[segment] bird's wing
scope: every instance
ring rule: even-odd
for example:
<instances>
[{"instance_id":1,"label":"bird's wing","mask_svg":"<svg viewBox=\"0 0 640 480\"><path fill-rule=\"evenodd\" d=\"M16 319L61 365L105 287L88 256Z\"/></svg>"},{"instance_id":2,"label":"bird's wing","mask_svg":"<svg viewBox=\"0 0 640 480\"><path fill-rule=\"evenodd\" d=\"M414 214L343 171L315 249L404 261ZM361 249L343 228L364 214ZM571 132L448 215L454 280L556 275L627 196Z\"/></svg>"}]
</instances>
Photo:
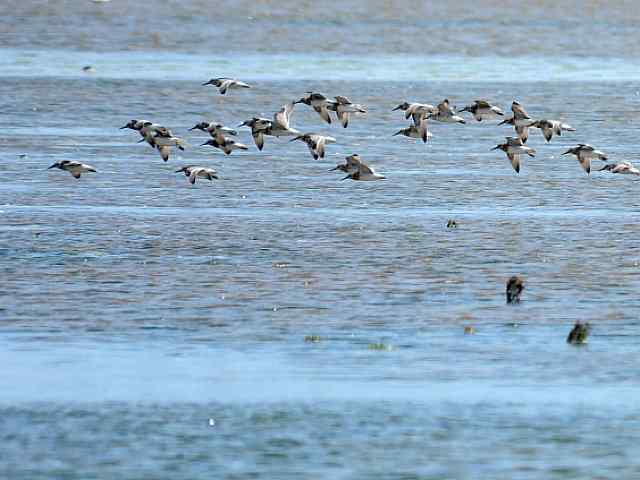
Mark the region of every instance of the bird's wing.
<instances>
[{"instance_id":1,"label":"bird's wing","mask_svg":"<svg viewBox=\"0 0 640 480\"><path fill-rule=\"evenodd\" d=\"M290 118L292 114L294 107L293 103L288 103L282 107L279 111L274 114L274 123L287 131L290 127Z\"/></svg>"},{"instance_id":2,"label":"bird's wing","mask_svg":"<svg viewBox=\"0 0 640 480\"><path fill-rule=\"evenodd\" d=\"M320 136L316 143L316 151L318 155L320 158L324 158L325 152L325 141L326 141L325 137Z\"/></svg>"},{"instance_id":3,"label":"bird's wing","mask_svg":"<svg viewBox=\"0 0 640 480\"><path fill-rule=\"evenodd\" d=\"M529 127L525 126L516 126L515 128L516 134L517 132L519 139L523 142L521 143L526 143L527 140L529 135Z\"/></svg>"},{"instance_id":4,"label":"bird's wing","mask_svg":"<svg viewBox=\"0 0 640 480\"><path fill-rule=\"evenodd\" d=\"M578 160L579 161L581 166L585 171L588 175L590 173L591 167L591 161L590 157L586 155L581 155L580 152L577 156Z\"/></svg>"},{"instance_id":5,"label":"bird's wing","mask_svg":"<svg viewBox=\"0 0 640 480\"><path fill-rule=\"evenodd\" d=\"M345 112L337 111L336 114L341 123L344 128L347 128L349 121L349 112Z\"/></svg>"},{"instance_id":6,"label":"bird's wing","mask_svg":"<svg viewBox=\"0 0 640 480\"><path fill-rule=\"evenodd\" d=\"M360 162L359 166L359 170L361 174L372 174L374 173L373 169L366 164L361 162Z\"/></svg>"},{"instance_id":7,"label":"bird's wing","mask_svg":"<svg viewBox=\"0 0 640 480\"><path fill-rule=\"evenodd\" d=\"M313 107L315 111L319 114L322 119L329 124L331 124L331 119L329 115L329 113L325 105L322 106L315 106Z\"/></svg>"},{"instance_id":8,"label":"bird's wing","mask_svg":"<svg viewBox=\"0 0 640 480\"><path fill-rule=\"evenodd\" d=\"M259 150L262 150L264 145L264 136L262 132L261 131L257 131L252 133L253 138L256 145Z\"/></svg>"},{"instance_id":9,"label":"bird's wing","mask_svg":"<svg viewBox=\"0 0 640 480\"><path fill-rule=\"evenodd\" d=\"M520 169L520 155L517 154L507 153L507 155L510 161L512 166L517 173L519 173Z\"/></svg>"},{"instance_id":10,"label":"bird's wing","mask_svg":"<svg viewBox=\"0 0 640 480\"><path fill-rule=\"evenodd\" d=\"M158 150L163 161L168 161L171 148L170 146L157 146Z\"/></svg>"},{"instance_id":11,"label":"bird's wing","mask_svg":"<svg viewBox=\"0 0 640 480\"><path fill-rule=\"evenodd\" d=\"M338 104L344 105L348 105L352 103L347 97L338 95L334 97L336 100Z\"/></svg>"}]
</instances>

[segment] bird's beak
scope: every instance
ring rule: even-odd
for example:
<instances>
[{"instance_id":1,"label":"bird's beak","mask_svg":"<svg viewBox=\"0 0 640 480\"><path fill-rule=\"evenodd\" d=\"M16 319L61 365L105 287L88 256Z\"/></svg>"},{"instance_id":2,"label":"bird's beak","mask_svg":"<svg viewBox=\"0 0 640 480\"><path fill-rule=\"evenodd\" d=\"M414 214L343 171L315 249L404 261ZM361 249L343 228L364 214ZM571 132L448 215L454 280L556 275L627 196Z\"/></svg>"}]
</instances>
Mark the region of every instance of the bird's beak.
<instances>
[{"instance_id":1,"label":"bird's beak","mask_svg":"<svg viewBox=\"0 0 640 480\"><path fill-rule=\"evenodd\" d=\"M199 146L203 146L208 145L208 142L206 142L202 144Z\"/></svg>"},{"instance_id":2,"label":"bird's beak","mask_svg":"<svg viewBox=\"0 0 640 480\"><path fill-rule=\"evenodd\" d=\"M203 83L202 86L206 86L212 84L212 82L210 81Z\"/></svg>"},{"instance_id":3,"label":"bird's beak","mask_svg":"<svg viewBox=\"0 0 640 480\"><path fill-rule=\"evenodd\" d=\"M571 150L569 150L561 154L562 155L570 154L571 152Z\"/></svg>"},{"instance_id":4,"label":"bird's beak","mask_svg":"<svg viewBox=\"0 0 640 480\"><path fill-rule=\"evenodd\" d=\"M398 110L402 108L402 105L399 105L395 107L395 109L394 107L392 111L394 111Z\"/></svg>"},{"instance_id":5,"label":"bird's beak","mask_svg":"<svg viewBox=\"0 0 640 480\"><path fill-rule=\"evenodd\" d=\"M351 178L351 175L349 175L345 176L345 177L341 179L341 181Z\"/></svg>"},{"instance_id":6,"label":"bird's beak","mask_svg":"<svg viewBox=\"0 0 640 480\"><path fill-rule=\"evenodd\" d=\"M241 128L239 127L247 126L247 122L246 121L242 123L237 126L236 128Z\"/></svg>"},{"instance_id":7,"label":"bird's beak","mask_svg":"<svg viewBox=\"0 0 640 480\"><path fill-rule=\"evenodd\" d=\"M178 169L180 170L176 170L175 173L179 173L184 171L184 169Z\"/></svg>"},{"instance_id":8,"label":"bird's beak","mask_svg":"<svg viewBox=\"0 0 640 480\"><path fill-rule=\"evenodd\" d=\"M190 127L189 131L192 131L198 128L199 127L195 126L191 128Z\"/></svg>"},{"instance_id":9,"label":"bird's beak","mask_svg":"<svg viewBox=\"0 0 640 480\"><path fill-rule=\"evenodd\" d=\"M396 136L401 134L404 132L401 130L397 132L392 135L392 136Z\"/></svg>"},{"instance_id":10,"label":"bird's beak","mask_svg":"<svg viewBox=\"0 0 640 480\"><path fill-rule=\"evenodd\" d=\"M500 145L496 145L498 146L493 147L490 151L496 150L500 148Z\"/></svg>"},{"instance_id":11,"label":"bird's beak","mask_svg":"<svg viewBox=\"0 0 640 480\"><path fill-rule=\"evenodd\" d=\"M300 139L301 137L302 136L298 136L294 138L288 141L290 142L290 143Z\"/></svg>"},{"instance_id":12,"label":"bird's beak","mask_svg":"<svg viewBox=\"0 0 640 480\"><path fill-rule=\"evenodd\" d=\"M128 125L126 125L119 128L120 129L124 129L128 128Z\"/></svg>"},{"instance_id":13,"label":"bird's beak","mask_svg":"<svg viewBox=\"0 0 640 480\"><path fill-rule=\"evenodd\" d=\"M303 103L303 99L299 99L299 100L293 102L293 104Z\"/></svg>"},{"instance_id":14,"label":"bird's beak","mask_svg":"<svg viewBox=\"0 0 640 480\"><path fill-rule=\"evenodd\" d=\"M57 163L55 164L54 164L47 168L50 169L57 167Z\"/></svg>"},{"instance_id":15,"label":"bird's beak","mask_svg":"<svg viewBox=\"0 0 640 480\"><path fill-rule=\"evenodd\" d=\"M507 120L503 120L503 121L498 124L498 125L502 125L507 123Z\"/></svg>"}]
</instances>

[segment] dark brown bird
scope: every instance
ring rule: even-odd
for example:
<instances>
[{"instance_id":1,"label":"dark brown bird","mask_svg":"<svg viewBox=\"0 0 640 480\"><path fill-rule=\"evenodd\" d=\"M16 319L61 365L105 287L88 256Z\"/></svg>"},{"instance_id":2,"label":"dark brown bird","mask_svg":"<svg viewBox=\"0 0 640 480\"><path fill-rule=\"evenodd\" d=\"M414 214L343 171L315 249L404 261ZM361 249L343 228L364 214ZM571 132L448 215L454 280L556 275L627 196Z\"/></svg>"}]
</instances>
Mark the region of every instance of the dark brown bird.
<instances>
[{"instance_id":1,"label":"dark brown bird","mask_svg":"<svg viewBox=\"0 0 640 480\"><path fill-rule=\"evenodd\" d=\"M506 300L507 304L520 303L520 296L524 288L524 282L522 278L518 276L514 275L508 281L506 285Z\"/></svg>"},{"instance_id":2,"label":"dark brown bird","mask_svg":"<svg viewBox=\"0 0 640 480\"><path fill-rule=\"evenodd\" d=\"M567 338L567 343L572 344L583 344L587 342L587 338L590 332L591 328L590 324L588 322L583 324L578 320L575 325L569 334Z\"/></svg>"}]
</instances>

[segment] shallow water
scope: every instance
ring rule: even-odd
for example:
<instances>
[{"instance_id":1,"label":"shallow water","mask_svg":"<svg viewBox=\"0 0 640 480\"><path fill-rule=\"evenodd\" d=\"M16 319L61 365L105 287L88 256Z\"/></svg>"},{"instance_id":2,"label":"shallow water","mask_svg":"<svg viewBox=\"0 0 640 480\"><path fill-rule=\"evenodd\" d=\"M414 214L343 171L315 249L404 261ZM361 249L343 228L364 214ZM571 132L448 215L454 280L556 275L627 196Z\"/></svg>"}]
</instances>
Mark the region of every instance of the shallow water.
<instances>
[{"instance_id":1,"label":"shallow water","mask_svg":"<svg viewBox=\"0 0 640 480\"><path fill-rule=\"evenodd\" d=\"M553 4L528 5L523 11L485 1L476 9L433 6L408 20L402 8L356 2L319 8L316 4L239 3L214 23L201 2L167 2L143 16L140 2L113 1L107 4L25 1L0 15L6 47L0 51L1 154L0 177L0 472L1 478L366 478L634 478L639 475L638 349L640 269L636 178L593 171L588 177L574 158L559 155L577 142L588 142L607 152L612 160L635 160L640 102L633 9L595 4L561 17ZM534 117L561 118L578 129L546 143L537 131L528 142L539 151L516 176L503 154L489 150L512 131L490 122L432 126L433 139L426 145L392 134L407 123L393 107L406 99L435 103L446 96L457 106L485 97L506 108L516 97ZM369 107L369 115L353 119L348 129L325 124L306 106L298 104L292 121L295 128L329 133L337 138L324 161L313 161L304 145L270 138L259 153L246 129L238 137L251 148L228 157L201 144L206 136L187 130L201 120L216 120L234 126L256 114L266 116L310 89L345 95ZM167 125L190 144L166 164L131 131L117 129L132 118L148 118ZM376 183L344 182L330 168L355 151L388 178ZM234 74L254 86L224 97L199 83L217 74ZM213 166L221 180L191 185L175 170L186 163ZM88 162L99 171L79 179L46 167L63 158ZM504 280L517 272L527 281L522 305L504 306ZM576 319L595 324L588 346L568 347L564 339ZM450 27L457 37L433 35L419 49L406 33ZM497 17L508 34L526 35L536 49L503 40L492 30ZM516 13L529 21L530 31L507 30ZM266 36L287 43L293 56L268 47ZM155 44L147 31L152 26L163 33ZM475 325L476 335L463 335L464 325ZM304 342L307 335L320 335L320 343ZM459 223L457 230L445 228L450 217ZM226 39L229 48L207 48ZM586 22L597 7L598 23ZM88 63L96 73L80 71Z\"/></svg>"}]
</instances>

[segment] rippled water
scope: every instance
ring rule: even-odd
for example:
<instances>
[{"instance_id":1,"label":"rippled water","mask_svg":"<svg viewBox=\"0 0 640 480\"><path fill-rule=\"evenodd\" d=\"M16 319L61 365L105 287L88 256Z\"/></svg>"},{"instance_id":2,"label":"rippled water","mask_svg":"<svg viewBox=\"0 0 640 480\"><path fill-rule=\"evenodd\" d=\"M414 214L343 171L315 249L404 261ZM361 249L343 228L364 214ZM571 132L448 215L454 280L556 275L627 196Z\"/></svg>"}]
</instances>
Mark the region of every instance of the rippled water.
<instances>
[{"instance_id":1,"label":"rippled water","mask_svg":"<svg viewBox=\"0 0 640 480\"><path fill-rule=\"evenodd\" d=\"M574 158L559 155L577 142L590 142L614 159L636 161L640 80L634 64L638 40L633 7L591 3L577 8L543 2L521 6L483 1L455 8L447 3L422 7L386 2L340 4L244 2L226 5L222 17L205 2L165 2L150 10L140 3L114 0L106 4L28 1L0 8L4 47L0 52L0 154L0 477L13 479L160 478L281 478L508 479L637 478L640 428L637 334L640 330L637 178L594 171L587 177ZM432 126L433 138L427 145L391 135L406 124L394 106L406 99L434 103L447 96L458 107L484 97L506 108L517 98L533 117L562 119L577 128L547 145L537 131L528 141L537 151L517 176L502 153L489 150L512 131L493 122ZM310 89L345 95L369 108L368 116L353 119L348 129L325 124L305 105L297 105L292 124L299 130L325 132L337 138L324 161L313 161L304 144L268 138L263 152L257 151L247 130L238 135L251 149L228 156L201 145L206 136L187 130L202 119L235 125L256 114L266 116ZM166 125L190 144L166 164L131 131L117 129L132 118L147 118ZM330 168L355 151L388 178L380 182L343 182ZM224 97L199 83L215 75L236 75L254 86ZM173 171L185 164L203 164L219 170L220 181L191 184ZM517 307L504 306L504 281L516 272L526 279L524 302ZM47 166L61 159L83 160L99 170L78 180ZM564 340L575 320L589 321L595 326L588 345L572 349ZM466 325L475 326L476 335L463 335ZM527 23L529 30L515 29L515 20ZM460 227L445 228L452 217Z\"/></svg>"}]
</instances>

